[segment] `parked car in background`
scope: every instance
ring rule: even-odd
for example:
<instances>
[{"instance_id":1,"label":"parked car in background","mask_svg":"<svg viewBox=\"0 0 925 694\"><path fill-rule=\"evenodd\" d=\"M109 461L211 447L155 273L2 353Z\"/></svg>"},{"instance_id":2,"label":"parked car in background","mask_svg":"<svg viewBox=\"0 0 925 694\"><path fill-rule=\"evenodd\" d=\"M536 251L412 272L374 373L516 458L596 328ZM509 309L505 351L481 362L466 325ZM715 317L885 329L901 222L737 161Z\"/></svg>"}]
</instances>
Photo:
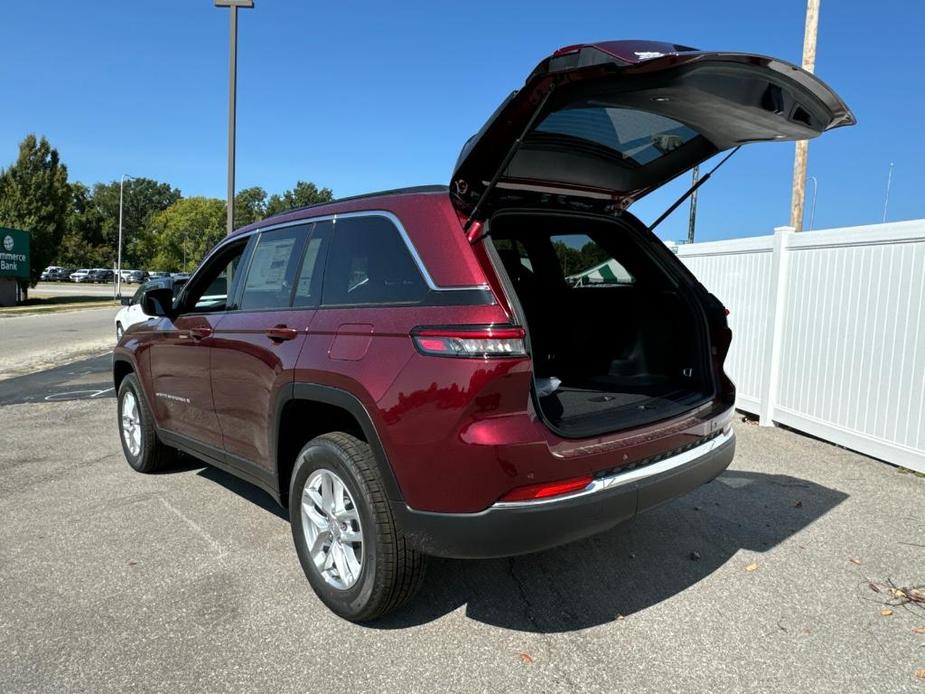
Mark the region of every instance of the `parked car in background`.
<instances>
[{"instance_id":1,"label":"parked car in background","mask_svg":"<svg viewBox=\"0 0 925 694\"><path fill-rule=\"evenodd\" d=\"M157 271L150 271L148 274L150 279L161 279L168 278L171 276L169 272Z\"/></svg>"},{"instance_id":2,"label":"parked car in background","mask_svg":"<svg viewBox=\"0 0 925 694\"><path fill-rule=\"evenodd\" d=\"M77 269L73 268L61 268L56 275L51 281L65 282L70 281L70 275Z\"/></svg>"},{"instance_id":3,"label":"parked car in background","mask_svg":"<svg viewBox=\"0 0 925 694\"><path fill-rule=\"evenodd\" d=\"M534 552L591 536L706 483L726 469L733 457L735 388L722 368L732 338L723 306L628 206L715 155L750 142L805 140L855 120L845 103L817 77L793 64L757 55L709 52L659 42L620 41L564 47L544 60L463 147L448 186L389 191L302 208L233 232L211 251L179 294L156 287L142 292L138 302L153 319L131 329L114 349L113 371L122 447L129 466L142 473L162 470L179 449L264 488L287 507L296 552L311 587L328 607L345 618L363 622L383 615L405 602L421 586L426 555L463 558L500 557Z\"/></svg>"},{"instance_id":4,"label":"parked car in background","mask_svg":"<svg viewBox=\"0 0 925 694\"><path fill-rule=\"evenodd\" d=\"M40 276L40 281L54 281L58 278L59 274L64 268L57 266L47 266L43 271Z\"/></svg>"},{"instance_id":5,"label":"parked car in background","mask_svg":"<svg viewBox=\"0 0 925 694\"><path fill-rule=\"evenodd\" d=\"M175 273L170 273L171 277L176 280L181 279L185 280L190 278L190 273L182 272L177 272Z\"/></svg>"},{"instance_id":6,"label":"parked car in background","mask_svg":"<svg viewBox=\"0 0 925 694\"><path fill-rule=\"evenodd\" d=\"M144 311L140 301L142 294L151 289L167 288L172 290L174 297L186 283L187 279L175 280L169 277L147 281L139 287L131 297L122 297L122 307L117 313L114 320L116 340L120 340L127 329L133 325L150 319L154 317Z\"/></svg>"},{"instance_id":7,"label":"parked car in background","mask_svg":"<svg viewBox=\"0 0 925 694\"><path fill-rule=\"evenodd\" d=\"M130 270L123 272L123 281L129 284L143 284L148 278L148 273L141 270Z\"/></svg>"},{"instance_id":8,"label":"parked car in background","mask_svg":"<svg viewBox=\"0 0 925 694\"><path fill-rule=\"evenodd\" d=\"M90 281L89 276L90 278L91 269L78 269L70 275L70 281L80 283Z\"/></svg>"},{"instance_id":9,"label":"parked car in background","mask_svg":"<svg viewBox=\"0 0 925 694\"><path fill-rule=\"evenodd\" d=\"M110 283L114 282L115 274L113 270L100 268L91 270L91 280L96 283Z\"/></svg>"}]
</instances>

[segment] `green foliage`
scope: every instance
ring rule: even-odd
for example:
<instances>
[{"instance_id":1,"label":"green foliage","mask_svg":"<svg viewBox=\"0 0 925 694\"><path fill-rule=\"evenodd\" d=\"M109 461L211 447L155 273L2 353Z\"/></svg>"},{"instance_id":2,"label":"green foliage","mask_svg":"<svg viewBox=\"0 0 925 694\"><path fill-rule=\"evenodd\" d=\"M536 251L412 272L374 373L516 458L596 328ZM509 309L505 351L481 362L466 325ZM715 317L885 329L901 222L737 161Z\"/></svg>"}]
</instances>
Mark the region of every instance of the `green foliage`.
<instances>
[{"instance_id":1,"label":"green foliage","mask_svg":"<svg viewBox=\"0 0 925 694\"><path fill-rule=\"evenodd\" d=\"M139 251L147 259L142 266L149 269L163 271L192 271L209 250L224 237L226 229L226 204L218 199L202 197L191 197L178 200L166 209L155 214L151 219L138 245Z\"/></svg>"},{"instance_id":2,"label":"green foliage","mask_svg":"<svg viewBox=\"0 0 925 694\"><path fill-rule=\"evenodd\" d=\"M73 184L65 233L58 252L54 259L56 264L72 267L115 267L117 259L119 214L120 180L107 183L97 183L91 189L79 182ZM149 178L125 179L123 198L123 235L122 266L126 268L144 267L147 261L146 253L141 246L141 236L152 216L181 198L180 190Z\"/></svg>"},{"instance_id":3,"label":"green foliage","mask_svg":"<svg viewBox=\"0 0 925 694\"><path fill-rule=\"evenodd\" d=\"M147 259L141 254L139 244L140 236L153 215L166 209L182 197L180 191L166 183L147 178L126 178L124 183L123 198L123 240L122 267L135 268L143 266ZM102 224L101 229L104 243L116 250L118 243L120 179L107 183L98 183L93 186L92 200Z\"/></svg>"},{"instance_id":4,"label":"green foliage","mask_svg":"<svg viewBox=\"0 0 925 694\"><path fill-rule=\"evenodd\" d=\"M32 232L31 255L33 285L46 265L55 264L70 267L112 267L116 265L119 230L120 180L86 186L80 182L68 183L66 168L45 138L38 139L31 134L22 141L17 161L7 169L0 171L0 224ZM123 193L123 232L122 267L170 271L193 269L212 246L224 236L226 213L224 201L203 197L183 198L179 189L149 178L125 178ZM299 180L293 189L269 196L263 188L256 186L239 191L235 198L235 226L242 227L288 209L333 200L332 190Z\"/></svg>"},{"instance_id":5,"label":"green foliage","mask_svg":"<svg viewBox=\"0 0 925 694\"><path fill-rule=\"evenodd\" d=\"M580 249L576 249L560 241L555 241L553 245L563 271L563 275L567 276L582 272L598 265L610 259L610 255L593 241L586 242Z\"/></svg>"},{"instance_id":6,"label":"green foliage","mask_svg":"<svg viewBox=\"0 0 925 694\"><path fill-rule=\"evenodd\" d=\"M0 225L31 231L31 284L34 285L45 266L50 263L56 254L65 230L72 190L67 181L67 169L60 161L58 153L44 137L38 139L31 133L21 142L16 162L8 168L0 171Z\"/></svg>"},{"instance_id":7,"label":"green foliage","mask_svg":"<svg viewBox=\"0 0 925 694\"><path fill-rule=\"evenodd\" d=\"M275 194L270 197L266 206L265 215L270 216L296 208L333 200L333 192L327 188L318 189L314 183L299 180L294 188L285 192L281 195Z\"/></svg>"},{"instance_id":8,"label":"green foliage","mask_svg":"<svg viewBox=\"0 0 925 694\"><path fill-rule=\"evenodd\" d=\"M257 185L240 191L235 195L235 207L234 220L235 228L241 228L266 217L267 194L265 190Z\"/></svg>"},{"instance_id":9,"label":"green foliage","mask_svg":"<svg viewBox=\"0 0 925 694\"><path fill-rule=\"evenodd\" d=\"M92 193L85 185L77 182L71 185L71 196L65 231L54 259L55 264L73 268L88 267L112 267L115 263L116 249L106 243L103 233L104 220L99 210L94 204Z\"/></svg>"}]
</instances>

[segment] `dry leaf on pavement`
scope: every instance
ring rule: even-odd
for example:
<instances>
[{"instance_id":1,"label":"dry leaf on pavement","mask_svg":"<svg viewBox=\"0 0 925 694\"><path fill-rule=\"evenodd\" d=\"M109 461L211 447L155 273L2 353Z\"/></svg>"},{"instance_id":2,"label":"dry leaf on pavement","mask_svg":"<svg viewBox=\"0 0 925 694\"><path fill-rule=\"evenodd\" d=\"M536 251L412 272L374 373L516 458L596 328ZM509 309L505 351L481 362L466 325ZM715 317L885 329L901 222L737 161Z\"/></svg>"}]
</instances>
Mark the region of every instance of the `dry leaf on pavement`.
<instances>
[{"instance_id":1,"label":"dry leaf on pavement","mask_svg":"<svg viewBox=\"0 0 925 694\"><path fill-rule=\"evenodd\" d=\"M854 564L857 565L861 565L862 563L863 562L859 559L855 558L849 558L849 561Z\"/></svg>"},{"instance_id":2,"label":"dry leaf on pavement","mask_svg":"<svg viewBox=\"0 0 925 694\"><path fill-rule=\"evenodd\" d=\"M880 612L881 616L885 616L885 617L893 615L893 610L889 608L882 608Z\"/></svg>"},{"instance_id":3,"label":"dry leaf on pavement","mask_svg":"<svg viewBox=\"0 0 925 694\"><path fill-rule=\"evenodd\" d=\"M753 572L757 570L759 568L758 567L757 563L751 563L745 567L745 571L749 572Z\"/></svg>"},{"instance_id":4,"label":"dry leaf on pavement","mask_svg":"<svg viewBox=\"0 0 925 694\"><path fill-rule=\"evenodd\" d=\"M925 634L925 627L916 627L912 629L913 633L918 634Z\"/></svg>"},{"instance_id":5,"label":"dry leaf on pavement","mask_svg":"<svg viewBox=\"0 0 925 694\"><path fill-rule=\"evenodd\" d=\"M532 657L529 654L525 653L521 653L520 652L519 657L522 663L526 664L530 664L534 662Z\"/></svg>"},{"instance_id":6,"label":"dry leaf on pavement","mask_svg":"<svg viewBox=\"0 0 925 694\"><path fill-rule=\"evenodd\" d=\"M915 672L916 677L920 678L921 679L925 679L925 668L921 668Z\"/></svg>"}]
</instances>

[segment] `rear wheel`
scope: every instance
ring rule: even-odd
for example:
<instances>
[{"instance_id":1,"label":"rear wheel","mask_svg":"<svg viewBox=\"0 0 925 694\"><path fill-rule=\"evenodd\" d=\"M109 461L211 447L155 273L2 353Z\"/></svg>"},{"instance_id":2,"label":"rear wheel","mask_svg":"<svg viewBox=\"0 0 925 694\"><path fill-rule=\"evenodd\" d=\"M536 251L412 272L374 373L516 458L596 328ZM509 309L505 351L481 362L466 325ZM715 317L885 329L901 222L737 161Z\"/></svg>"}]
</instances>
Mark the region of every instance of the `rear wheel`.
<instances>
[{"instance_id":1,"label":"rear wheel","mask_svg":"<svg viewBox=\"0 0 925 694\"><path fill-rule=\"evenodd\" d=\"M173 464L176 458L176 450L165 445L158 439L152 415L141 392L136 376L130 373L121 382L118 393L118 416L121 442L124 454L129 465L138 472L147 473L159 472Z\"/></svg>"},{"instance_id":2,"label":"rear wheel","mask_svg":"<svg viewBox=\"0 0 925 694\"><path fill-rule=\"evenodd\" d=\"M302 449L295 464L290 487L290 519L295 546L304 571L316 594L336 614L355 622L369 621L383 616L399 607L412 597L420 587L425 572L425 557L409 547L394 521L381 477L369 446L353 436L337 432L315 438Z\"/></svg>"}]
</instances>

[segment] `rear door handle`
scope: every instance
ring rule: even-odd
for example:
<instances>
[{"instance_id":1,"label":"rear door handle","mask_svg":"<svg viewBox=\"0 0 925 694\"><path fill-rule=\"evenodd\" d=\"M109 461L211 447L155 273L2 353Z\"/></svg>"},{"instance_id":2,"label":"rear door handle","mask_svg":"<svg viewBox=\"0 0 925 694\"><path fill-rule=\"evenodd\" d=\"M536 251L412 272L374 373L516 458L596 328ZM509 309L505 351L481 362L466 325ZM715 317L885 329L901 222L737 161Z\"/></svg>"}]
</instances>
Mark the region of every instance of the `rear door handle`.
<instances>
[{"instance_id":1,"label":"rear door handle","mask_svg":"<svg viewBox=\"0 0 925 694\"><path fill-rule=\"evenodd\" d=\"M192 338L196 340L201 340L208 337L212 335L213 331L211 327L195 327L189 329L189 333Z\"/></svg>"},{"instance_id":2,"label":"rear door handle","mask_svg":"<svg viewBox=\"0 0 925 694\"><path fill-rule=\"evenodd\" d=\"M283 325L279 325L265 330L265 335L274 341L285 341L294 339L298 333L297 329L287 327Z\"/></svg>"}]
</instances>

